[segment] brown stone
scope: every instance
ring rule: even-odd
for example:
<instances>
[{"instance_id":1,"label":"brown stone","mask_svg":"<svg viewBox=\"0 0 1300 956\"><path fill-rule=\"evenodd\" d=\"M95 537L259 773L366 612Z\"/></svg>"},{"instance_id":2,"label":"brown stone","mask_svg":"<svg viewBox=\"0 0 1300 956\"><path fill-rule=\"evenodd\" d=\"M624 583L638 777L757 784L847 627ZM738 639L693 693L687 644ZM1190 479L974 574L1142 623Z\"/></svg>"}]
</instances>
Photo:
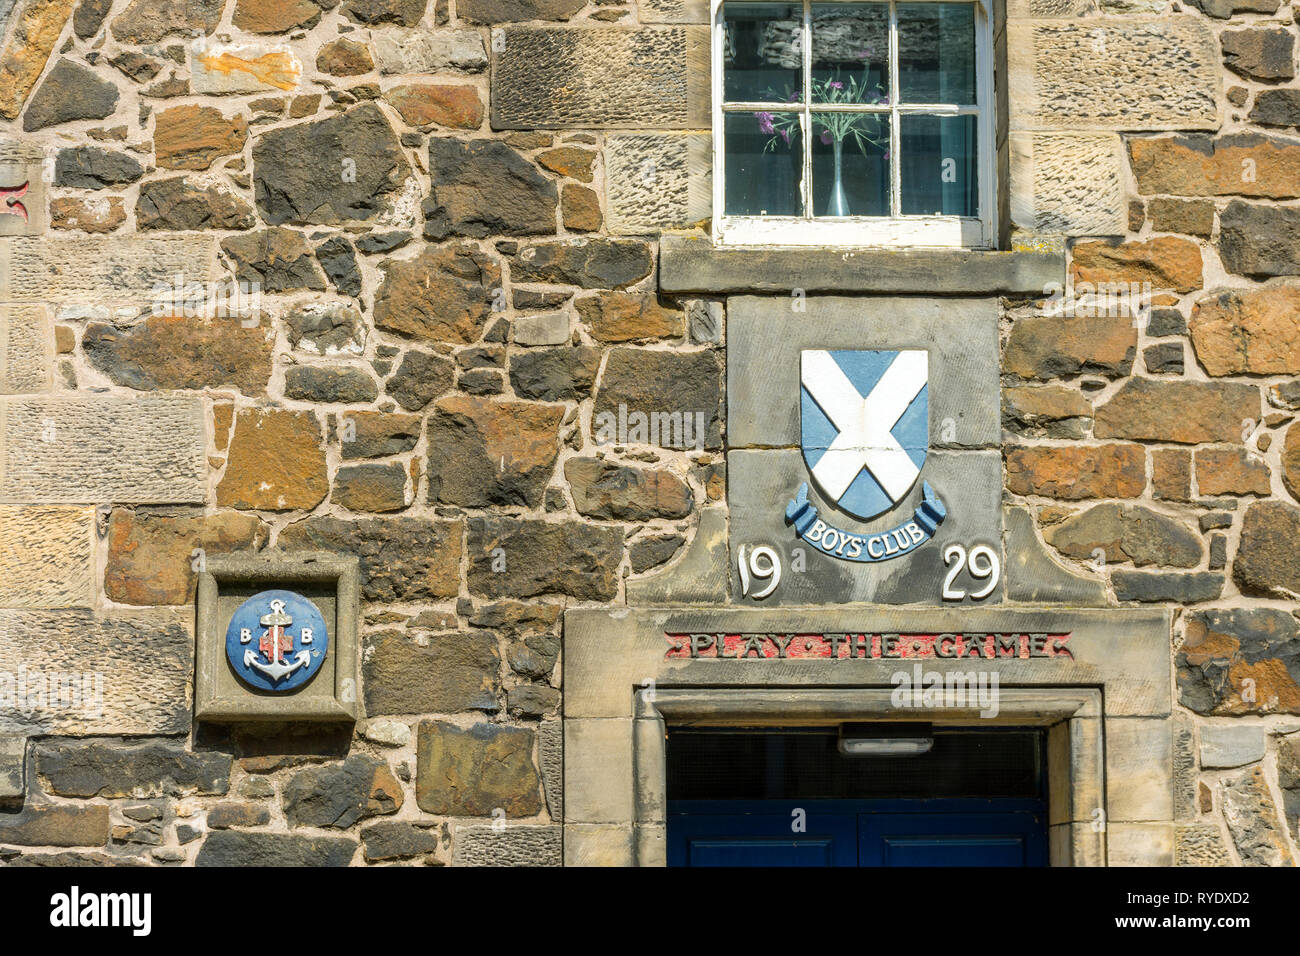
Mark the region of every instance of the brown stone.
<instances>
[{"instance_id":1,"label":"brown stone","mask_svg":"<svg viewBox=\"0 0 1300 956\"><path fill-rule=\"evenodd\" d=\"M587 183L592 182L595 154L587 150L569 146L565 146L545 151L537 156L537 161L546 168L561 175Z\"/></svg>"},{"instance_id":2,"label":"brown stone","mask_svg":"<svg viewBox=\"0 0 1300 956\"><path fill-rule=\"evenodd\" d=\"M249 827L264 826L270 822L270 812L266 807L251 803L230 801L217 804L208 811L206 821L209 828L214 830L227 829L234 827Z\"/></svg>"},{"instance_id":3,"label":"brown stone","mask_svg":"<svg viewBox=\"0 0 1300 956\"><path fill-rule=\"evenodd\" d=\"M618 571L623 555L623 529L616 527L597 526L585 521L552 521L495 516L470 518L467 523L468 581L471 593L490 598L527 598L547 594L568 595L579 600L610 601L617 593Z\"/></svg>"},{"instance_id":4,"label":"brown stone","mask_svg":"<svg viewBox=\"0 0 1300 956\"><path fill-rule=\"evenodd\" d=\"M321 15L321 5L312 0L238 0L232 18L233 27L257 34L279 34L295 29L309 29L319 22Z\"/></svg>"},{"instance_id":5,"label":"brown stone","mask_svg":"<svg viewBox=\"0 0 1300 956\"><path fill-rule=\"evenodd\" d=\"M1189 325L1191 339L1198 358L1208 374L1214 376L1249 374L1268 375L1300 373L1300 286L1271 286L1245 290L1226 290L1196 302Z\"/></svg>"},{"instance_id":6,"label":"brown stone","mask_svg":"<svg viewBox=\"0 0 1300 956\"><path fill-rule=\"evenodd\" d=\"M115 39L122 43L137 44L154 43L173 33L189 37L196 33L211 34L219 22L227 0L131 0L125 10L116 15L110 25L110 31Z\"/></svg>"},{"instance_id":7,"label":"brown stone","mask_svg":"<svg viewBox=\"0 0 1300 956\"><path fill-rule=\"evenodd\" d=\"M455 598L459 594L463 528L459 522L400 517L345 520L325 515L317 515L288 526L279 535L277 546L288 551L300 550L337 552L357 556L361 563L362 597L370 602L394 603Z\"/></svg>"},{"instance_id":8,"label":"brown stone","mask_svg":"<svg viewBox=\"0 0 1300 956\"><path fill-rule=\"evenodd\" d=\"M340 437L343 459L386 457L412 450L418 442L422 429L422 420L420 416L366 411L358 411L347 414L340 423Z\"/></svg>"},{"instance_id":9,"label":"brown stone","mask_svg":"<svg viewBox=\"0 0 1300 956\"><path fill-rule=\"evenodd\" d=\"M28 806L18 813L0 813L0 844L27 846L102 846L108 842L111 826L108 805L50 805Z\"/></svg>"},{"instance_id":10,"label":"brown stone","mask_svg":"<svg viewBox=\"0 0 1300 956\"><path fill-rule=\"evenodd\" d=\"M595 458L573 458L565 462L564 475L570 485L576 510L585 516L609 520L644 521L659 518L682 518L690 514L693 504L693 496L689 486L680 478L667 469L650 470L626 466Z\"/></svg>"},{"instance_id":11,"label":"brown stone","mask_svg":"<svg viewBox=\"0 0 1300 956\"><path fill-rule=\"evenodd\" d=\"M1126 505L1107 502L1094 506L1044 530L1044 539L1063 554L1076 559L1095 560L1099 551L1107 562L1131 561L1135 566L1157 565L1188 568L1198 566L1202 556L1200 537L1183 523L1139 505Z\"/></svg>"},{"instance_id":12,"label":"brown stone","mask_svg":"<svg viewBox=\"0 0 1300 956\"><path fill-rule=\"evenodd\" d=\"M1184 502L1191 501L1192 452L1187 449L1153 449L1151 454L1152 458L1152 481L1153 495L1157 499Z\"/></svg>"},{"instance_id":13,"label":"brown stone","mask_svg":"<svg viewBox=\"0 0 1300 956\"><path fill-rule=\"evenodd\" d=\"M261 549L267 541L267 526L255 516L226 512L209 515L177 516L139 512L124 508L114 508L109 519L107 560L104 575L105 593L111 601L135 605L183 605L193 601L197 575L203 568L207 557L220 554L250 553Z\"/></svg>"},{"instance_id":14,"label":"brown stone","mask_svg":"<svg viewBox=\"0 0 1300 956\"><path fill-rule=\"evenodd\" d=\"M270 377L273 342L261 323L247 327L237 318L158 315L125 329L97 322L87 327L81 344L89 362L116 384L142 390L173 389L197 389L220 386L234 387L251 396L264 394Z\"/></svg>"},{"instance_id":15,"label":"brown stone","mask_svg":"<svg viewBox=\"0 0 1300 956\"><path fill-rule=\"evenodd\" d=\"M354 76L369 73L375 68L369 47L364 43L349 39L345 37L340 37L322 46L317 56L316 65L320 72L336 76Z\"/></svg>"},{"instance_id":16,"label":"brown stone","mask_svg":"<svg viewBox=\"0 0 1300 956\"><path fill-rule=\"evenodd\" d=\"M472 710L496 711L501 659L495 634L481 631L468 633L450 632L429 635L427 643L418 643L400 632L386 631L367 636L362 662L367 714L371 716L422 713L455 713Z\"/></svg>"},{"instance_id":17,"label":"brown stone","mask_svg":"<svg viewBox=\"0 0 1300 956\"><path fill-rule=\"evenodd\" d=\"M475 246L466 246L428 247L412 260L389 260L380 265L385 276L376 295L374 318L376 328L413 337L468 345L479 338L498 296L502 295L500 267Z\"/></svg>"},{"instance_id":18,"label":"brown stone","mask_svg":"<svg viewBox=\"0 0 1300 956\"><path fill-rule=\"evenodd\" d=\"M75 0L24 0L16 17L9 42L0 54L0 116L10 120L15 119L44 68L75 5Z\"/></svg>"},{"instance_id":19,"label":"brown stone","mask_svg":"<svg viewBox=\"0 0 1300 956\"><path fill-rule=\"evenodd\" d=\"M1240 447L1231 448L1203 447L1195 451L1197 485L1200 494L1208 496L1229 495L1255 495L1267 497L1271 494L1271 472L1266 462Z\"/></svg>"},{"instance_id":20,"label":"brown stone","mask_svg":"<svg viewBox=\"0 0 1300 956\"><path fill-rule=\"evenodd\" d=\"M507 506L539 507L559 453L559 428L564 415L563 406L513 402L501 402L483 398L453 396L438 401L428 423L428 449L429 501L468 507Z\"/></svg>"},{"instance_id":21,"label":"brown stone","mask_svg":"<svg viewBox=\"0 0 1300 956\"><path fill-rule=\"evenodd\" d=\"M1066 500L1093 498L1136 498L1146 489L1145 451L1139 446L1128 444L1109 444L1098 446L1012 446L1006 450L1007 487L1013 494L1038 495Z\"/></svg>"},{"instance_id":22,"label":"brown stone","mask_svg":"<svg viewBox=\"0 0 1300 956\"><path fill-rule=\"evenodd\" d=\"M1251 504L1243 519L1241 535L1233 566L1234 579L1243 592L1295 600L1300 593L1300 509L1282 501L1264 501Z\"/></svg>"},{"instance_id":23,"label":"brown stone","mask_svg":"<svg viewBox=\"0 0 1300 956\"><path fill-rule=\"evenodd\" d=\"M401 463L386 464L362 464L341 467L336 475L331 501L352 511L363 512L390 512L403 510L407 504L405 492L407 475L406 470Z\"/></svg>"},{"instance_id":24,"label":"brown stone","mask_svg":"<svg viewBox=\"0 0 1300 956\"><path fill-rule=\"evenodd\" d=\"M228 118L217 108L192 105L183 105L161 111L155 117L154 148L158 165L163 168L193 170L206 170L219 157L235 154L243 150L247 137L247 120L238 114Z\"/></svg>"},{"instance_id":25,"label":"brown stone","mask_svg":"<svg viewBox=\"0 0 1300 956\"><path fill-rule=\"evenodd\" d=\"M1108 402L1097 408L1094 427L1095 437L1196 444L1206 442L1238 443L1242 441L1243 423L1257 421L1260 414L1259 388L1251 385L1224 382L1158 381L1147 379L1132 379Z\"/></svg>"},{"instance_id":26,"label":"brown stone","mask_svg":"<svg viewBox=\"0 0 1300 956\"><path fill-rule=\"evenodd\" d=\"M1300 676L1300 626L1293 615L1275 608L1229 608L1194 611L1187 615L1184 640L1176 655L1177 679L1180 703L1196 713L1206 715L1264 714L1273 712L1300 713L1300 688L1294 676Z\"/></svg>"},{"instance_id":27,"label":"brown stone","mask_svg":"<svg viewBox=\"0 0 1300 956\"><path fill-rule=\"evenodd\" d=\"M1165 198L1153 198L1147 206L1154 231L1177 233L1207 238L1212 234L1215 215L1215 207L1213 202L1208 200L1188 200Z\"/></svg>"},{"instance_id":28,"label":"brown stone","mask_svg":"<svg viewBox=\"0 0 1300 956\"><path fill-rule=\"evenodd\" d=\"M1281 455L1282 478L1285 486L1293 497L1300 500L1300 421L1291 425L1286 432Z\"/></svg>"},{"instance_id":29,"label":"brown stone","mask_svg":"<svg viewBox=\"0 0 1300 956\"><path fill-rule=\"evenodd\" d=\"M599 230L603 223L599 194L594 189L567 182L561 192L561 211L565 228L572 231L591 232Z\"/></svg>"},{"instance_id":30,"label":"brown stone","mask_svg":"<svg viewBox=\"0 0 1300 956\"><path fill-rule=\"evenodd\" d=\"M1250 133L1239 133L1220 137L1205 135L1180 135L1149 138L1130 138L1128 144L1139 191L1145 194L1165 194L1191 196L1215 196L1232 195L1273 198L1293 198L1300 195L1300 140Z\"/></svg>"},{"instance_id":31,"label":"brown stone","mask_svg":"<svg viewBox=\"0 0 1300 956\"><path fill-rule=\"evenodd\" d=\"M325 456L321 443L320 422L313 412L263 408L241 410L238 414L225 473L217 488L217 505L249 510L281 511L313 508L324 500L329 488Z\"/></svg>"},{"instance_id":32,"label":"brown stone","mask_svg":"<svg viewBox=\"0 0 1300 956\"><path fill-rule=\"evenodd\" d=\"M245 230L256 225L252 207L224 181L202 182L181 177L144 182L141 186L135 209L137 229L144 230L193 231L202 229Z\"/></svg>"},{"instance_id":33,"label":"brown stone","mask_svg":"<svg viewBox=\"0 0 1300 956\"><path fill-rule=\"evenodd\" d=\"M434 124L445 127L461 129L477 129L482 123L484 112L477 89L470 85L421 83L400 85L386 90L382 97L399 112L405 122L412 126L424 126Z\"/></svg>"},{"instance_id":34,"label":"brown stone","mask_svg":"<svg viewBox=\"0 0 1300 956\"><path fill-rule=\"evenodd\" d=\"M1131 283L1150 283L1153 290L1171 290L1184 293L1203 287L1203 267L1200 247L1193 241L1175 237L1160 237L1144 241L1123 242L1118 245L1102 241L1080 242L1072 248L1071 273L1076 289L1080 283L1127 285Z\"/></svg>"},{"instance_id":35,"label":"brown stone","mask_svg":"<svg viewBox=\"0 0 1300 956\"><path fill-rule=\"evenodd\" d=\"M1127 316L1075 316L1031 316L1019 318L1015 321L1003 353L1003 367L1005 371L1027 380L1042 380L1068 377L1083 373L1095 373L1110 376L1129 375L1136 355L1137 331L1133 319Z\"/></svg>"},{"instance_id":36,"label":"brown stone","mask_svg":"<svg viewBox=\"0 0 1300 956\"><path fill-rule=\"evenodd\" d=\"M531 729L479 722L466 729L444 721L424 720L418 725L416 753L417 757L416 797L420 809L428 813L447 816L490 816L496 809L502 809L508 818L529 817L542 812L540 777L534 761L535 732Z\"/></svg>"},{"instance_id":37,"label":"brown stone","mask_svg":"<svg viewBox=\"0 0 1300 956\"><path fill-rule=\"evenodd\" d=\"M76 230L97 234L112 232L125 222L126 214L122 198L118 196L61 196L50 199L50 222L53 229Z\"/></svg>"},{"instance_id":38,"label":"brown stone","mask_svg":"<svg viewBox=\"0 0 1300 956\"><path fill-rule=\"evenodd\" d=\"M581 318L588 326L594 339L605 342L622 342L681 337L685 332L684 313L677 309L662 306L654 294L633 294L618 292L605 292L577 299L575 304Z\"/></svg>"},{"instance_id":39,"label":"brown stone","mask_svg":"<svg viewBox=\"0 0 1300 956\"><path fill-rule=\"evenodd\" d=\"M1072 438L1076 439L1085 437L1091 425L1093 408L1091 402L1076 390L1062 386L1047 385L1043 386L1019 386L1007 387L1002 390L1002 425L1007 430L1027 437Z\"/></svg>"}]
</instances>

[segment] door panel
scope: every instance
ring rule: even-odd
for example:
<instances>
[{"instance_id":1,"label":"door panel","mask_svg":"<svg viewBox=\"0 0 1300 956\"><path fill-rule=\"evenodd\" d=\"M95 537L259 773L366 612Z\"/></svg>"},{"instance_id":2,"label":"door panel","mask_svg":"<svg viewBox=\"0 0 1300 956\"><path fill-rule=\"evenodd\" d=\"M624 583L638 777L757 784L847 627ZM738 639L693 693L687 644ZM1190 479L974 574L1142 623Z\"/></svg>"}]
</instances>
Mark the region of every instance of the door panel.
<instances>
[{"instance_id":1,"label":"door panel","mask_svg":"<svg viewBox=\"0 0 1300 956\"><path fill-rule=\"evenodd\" d=\"M883 801L802 801L798 804L770 801L684 801L668 809L667 858L669 866L785 866L1018 867L1047 865L1045 810L1039 802L1022 800L936 801L887 800ZM808 832L798 833L792 831L793 810L800 809Z\"/></svg>"},{"instance_id":2,"label":"door panel","mask_svg":"<svg viewBox=\"0 0 1300 956\"><path fill-rule=\"evenodd\" d=\"M701 812L669 815L668 866L786 866L813 867L858 865L858 821L855 813L807 813L807 833L792 832L793 807L777 810L751 811L729 801L718 801Z\"/></svg>"},{"instance_id":3,"label":"door panel","mask_svg":"<svg viewBox=\"0 0 1300 956\"><path fill-rule=\"evenodd\" d=\"M1047 850L1043 814L1034 812L993 812L975 813L864 813L859 818L860 866L956 866L1022 867L1047 865Z\"/></svg>"}]
</instances>

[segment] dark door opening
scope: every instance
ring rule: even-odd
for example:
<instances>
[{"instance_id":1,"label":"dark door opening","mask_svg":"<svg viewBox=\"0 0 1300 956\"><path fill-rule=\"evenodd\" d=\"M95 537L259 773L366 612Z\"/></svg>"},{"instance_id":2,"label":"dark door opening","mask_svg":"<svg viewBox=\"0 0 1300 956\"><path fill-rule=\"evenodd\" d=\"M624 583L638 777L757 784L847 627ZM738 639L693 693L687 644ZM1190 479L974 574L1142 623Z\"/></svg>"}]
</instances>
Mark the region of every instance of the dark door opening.
<instances>
[{"instance_id":1,"label":"dark door opening","mask_svg":"<svg viewBox=\"0 0 1300 956\"><path fill-rule=\"evenodd\" d=\"M669 866L1044 866L1048 863L1045 734L1036 729L967 730L963 728L934 728L932 748L924 754L844 756L836 727L808 728L669 728L667 747L667 853Z\"/></svg>"}]
</instances>

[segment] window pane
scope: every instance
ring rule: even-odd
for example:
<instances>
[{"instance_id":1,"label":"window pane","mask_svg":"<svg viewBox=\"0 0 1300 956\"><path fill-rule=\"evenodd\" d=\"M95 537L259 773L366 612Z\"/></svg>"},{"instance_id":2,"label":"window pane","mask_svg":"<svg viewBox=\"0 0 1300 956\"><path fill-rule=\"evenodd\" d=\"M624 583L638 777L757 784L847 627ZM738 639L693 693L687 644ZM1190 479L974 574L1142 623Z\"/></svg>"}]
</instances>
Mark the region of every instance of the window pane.
<instances>
[{"instance_id":1,"label":"window pane","mask_svg":"<svg viewBox=\"0 0 1300 956\"><path fill-rule=\"evenodd\" d=\"M724 68L724 99L730 102L790 102L798 99L802 72L802 56L797 39L802 31L802 4L726 3L723 8L726 37Z\"/></svg>"},{"instance_id":2,"label":"window pane","mask_svg":"<svg viewBox=\"0 0 1300 956\"><path fill-rule=\"evenodd\" d=\"M802 135L798 114L794 113L725 113L724 127L725 175L724 212L730 216L797 216L802 214L799 188L802 162Z\"/></svg>"},{"instance_id":3,"label":"window pane","mask_svg":"<svg viewBox=\"0 0 1300 956\"><path fill-rule=\"evenodd\" d=\"M976 101L975 70L974 5L970 3L900 3L897 7L899 30L899 68L902 103L941 103L959 105L974 105Z\"/></svg>"},{"instance_id":4,"label":"window pane","mask_svg":"<svg viewBox=\"0 0 1300 956\"><path fill-rule=\"evenodd\" d=\"M812 5L812 102L888 103L888 85L889 15L887 3L831 3Z\"/></svg>"},{"instance_id":5,"label":"window pane","mask_svg":"<svg viewBox=\"0 0 1300 956\"><path fill-rule=\"evenodd\" d=\"M906 215L944 215L978 217L977 118L972 115L947 117L904 115L900 119L901 150L900 171L902 213Z\"/></svg>"},{"instance_id":6,"label":"window pane","mask_svg":"<svg viewBox=\"0 0 1300 956\"><path fill-rule=\"evenodd\" d=\"M890 160L888 114L860 113L813 113L813 213L817 216L889 216Z\"/></svg>"}]
</instances>

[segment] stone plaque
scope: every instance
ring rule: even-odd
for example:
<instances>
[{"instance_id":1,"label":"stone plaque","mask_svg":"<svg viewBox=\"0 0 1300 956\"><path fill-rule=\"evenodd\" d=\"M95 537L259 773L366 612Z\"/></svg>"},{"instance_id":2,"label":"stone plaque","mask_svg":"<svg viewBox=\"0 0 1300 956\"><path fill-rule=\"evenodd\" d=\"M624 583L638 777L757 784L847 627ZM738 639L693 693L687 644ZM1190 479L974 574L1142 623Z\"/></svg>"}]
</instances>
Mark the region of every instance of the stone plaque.
<instances>
[{"instance_id":1,"label":"stone plaque","mask_svg":"<svg viewBox=\"0 0 1300 956\"><path fill-rule=\"evenodd\" d=\"M39 148L27 145L0 142L0 236L30 236L43 234L47 229L46 198L46 184L43 174L43 155Z\"/></svg>"},{"instance_id":2,"label":"stone plaque","mask_svg":"<svg viewBox=\"0 0 1300 956\"><path fill-rule=\"evenodd\" d=\"M359 573L357 559L330 554L310 554L209 557L198 581L198 642L195 715L198 720L227 723L261 720L337 723L354 721L358 718L357 629L359 602Z\"/></svg>"},{"instance_id":3,"label":"stone plaque","mask_svg":"<svg viewBox=\"0 0 1300 956\"><path fill-rule=\"evenodd\" d=\"M903 604L989 604L1003 599L1003 559L1001 513L1002 466L999 445L997 308L995 300L793 297L734 297L728 304L728 381L730 548L732 595L739 602L779 605L860 602Z\"/></svg>"}]
</instances>

